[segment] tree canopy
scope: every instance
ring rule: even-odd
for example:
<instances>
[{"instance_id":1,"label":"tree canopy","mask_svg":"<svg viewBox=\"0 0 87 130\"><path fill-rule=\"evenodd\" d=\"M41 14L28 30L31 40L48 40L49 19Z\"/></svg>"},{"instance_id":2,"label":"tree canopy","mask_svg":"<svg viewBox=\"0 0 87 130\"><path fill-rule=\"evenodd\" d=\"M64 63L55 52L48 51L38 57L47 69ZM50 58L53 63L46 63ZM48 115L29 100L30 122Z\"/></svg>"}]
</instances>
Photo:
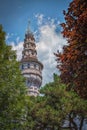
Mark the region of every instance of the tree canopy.
<instances>
[{"instance_id":1,"label":"tree canopy","mask_svg":"<svg viewBox=\"0 0 87 130\"><path fill-rule=\"evenodd\" d=\"M4 32L2 27L0 24L0 129L3 130L16 129L21 130L22 123L22 119L24 115L25 111L25 96L26 92L25 81L23 77L19 68L19 64L16 60L16 55L14 51L12 50L11 46L6 45L5 40L5 32Z\"/></svg>"},{"instance_id":2,"label":"tree canopy","mask_svg":"<svg viewBox=\"0 0 87 130\"><path fill-rule=\"evenodd\" d=\"M57 53L56 55L58 64L57 68L61 71L61 75L60 75L63 82L64 83L68 85L68 89L74 89L79 95L85 99L87 99L87 28L87 1L85 0L73 0L70 4L67 12L65 11L64 10L65 21L66 22L61 24L62 28L63 26L63 30L62 32L63 36L67 39L68 45L63 47L63 53Z\"/></svg>"},{"instance_id":3,"label":"tree canopy","mask_svg":"<svg viewBox=\"0 0 87 130\"><path fill-rule=\"evenodd\" d=\"M32 104L31 106L27 104L27 116L26 123L27 121L26 127L27 129L38 130L43 130L47 129L52 130L58 130L69 129L81 130L83 127L83 122L84 124L86 117L87 119L87 101L85 101L78 96L74 91L69 91L69 93L66 89L66 85L62 83L61 82L61 78L54 74L54 81L47 84L43 87L42 87L40 91L42 95L43 96L34 97L36 98L31 98ZM79 123L76 122L78 121Z\"/></svg>"}]
</instances>

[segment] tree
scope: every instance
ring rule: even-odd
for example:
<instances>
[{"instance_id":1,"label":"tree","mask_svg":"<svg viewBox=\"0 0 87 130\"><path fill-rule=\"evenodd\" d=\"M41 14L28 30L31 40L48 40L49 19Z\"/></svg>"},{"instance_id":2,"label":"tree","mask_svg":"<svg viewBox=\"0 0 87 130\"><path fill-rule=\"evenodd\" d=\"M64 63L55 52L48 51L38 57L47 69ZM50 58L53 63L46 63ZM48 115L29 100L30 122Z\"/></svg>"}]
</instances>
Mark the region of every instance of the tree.
<instances>
[{"instance_id":1,"label":"tree","mask_svg":"<svg viewBox=\"0 0 87 130\"><path fill-rule=\"evenodd\" d=\"M64 10L65 19L65 23L62 23L61 26L63 27L63 31L62 32L63 36L67 39L68 43L68 45L63 47L63 53L61 53L55 54L57 58L58 66L57 66L60 71L61 71L61 75L60 75L63 82L64 83L68 85L68 89L74 89L82 98L87 99L87 28L87 1L85 0L73 0L70 4L67 12L65 11Z\"/></svg>"},{"instance_id":2,"label":"tree","mask_svg":"<svg viewBox=\"0 0 87 130\"><path fill-rule=\"evenodd\" d=\"M32 107L28 107L28 113L27 118L28 116L28 122L29 122L30 122L30 118L31 116L33 121L32 123L33 125L32 130L43 130L48 129L52 130L56 129L55 130L59 128L62 117L61 105L59 107L59 103L58 99L59 95L58 96L59 91L58 93L56 86L57 88L57 81L55 84L55 80L53 83L49 83L44 86L41 90L42 96L39 96L32 100L33 102L33 103ZM28 126L28 130L30 127L31 126ZM61 92L60 95L62 94ZM30 124L28 123L26 123L28 124Z\"/></svg>"},{"instance_id":3,"label":"tree","mask_svg":"<svg viewBox=\"0 0 87 130\"><path fill-rule=\"evenodd\" d=\"M24 117L25 113L25 96L26 92L25 81L21 74L21 71L19 69L19 64L16 60L16 56L15 52L11 49L11 46L6 45L5 40L5 32L4 32L2 27L0 24L0 129L3 130L10 130L14 129L18 130L22 130L23 125L23 121L22 121Z\"/></svg>"},{"instance_id":4,"label":"tree","mask_svg":"<svg viewBox=\"0 0 87 130\"><path fill-rule=\"evenodd\" d=\"M86 119L87 111L87 101L85 101L79 97L78 96L77 94L72 91L69 91L69 93L66 89L66 85L63 84L58 76L54 74L54 81L45 85L41 90L42 96L37 97L35 98L31 98L32 103L32 107L31 108L29 104L27 116L27 129L36 130L57 130L70 129L80 130L83 128L83 124L85 117ZM77 123L76 119L78 116L78 122L80 123ZM32 126L29 125L30 121L32 125ZM84 118L83 117L82 119L83 115L85 115ZM67 125L66 123L67 121Z\"/></svg>"}]
</instances>

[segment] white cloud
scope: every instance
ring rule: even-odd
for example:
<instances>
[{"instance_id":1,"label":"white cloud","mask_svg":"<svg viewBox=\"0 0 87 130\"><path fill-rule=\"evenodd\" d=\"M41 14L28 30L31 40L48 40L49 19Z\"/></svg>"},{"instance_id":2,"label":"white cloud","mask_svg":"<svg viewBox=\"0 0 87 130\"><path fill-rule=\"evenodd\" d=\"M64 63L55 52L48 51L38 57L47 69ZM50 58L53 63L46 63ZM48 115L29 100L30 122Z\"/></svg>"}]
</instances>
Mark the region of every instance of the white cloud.
<instances>
[{"instance_id":1,"label":"white cloud","mask_svg":"<svg viewBox=\"0 0 87 130\"><path fill-rule=\"evenodd\" d=\"M61 34L56 32L56 30L58 26L58 24L55 24L55 20L54 19L50 19L49 17L50 21L46 22L47 23L40 26L39 27L39 39L37 43L37 50L39 59L40 59L44 66L43 73L43 86L46 83L50 82L51 80L52 82L53 77L53 73L58 73L58 69L57 71L56 67L57 64L55 60L57 58L54 56L54 52L57 52L57 50L62 51L63 44L64 45L66 44L66 40L63 38Z\"/></svg>"},{"instance_id":2,"label":"white cloud","mask_svg":"<svg viewBox=\"0 0 87 130\"><path fill-rule=\"evenodd\" d=\"M58 73L58 69L57 71L56 67L57 64L55 60L57 58L54 56L54 52L57 52L57 50L62 51L62 46L66 44L66 40L62 37L61 33L56 32L56 30L59 24L59 23L58 19L56 23L55 24L55 19L51 19L49 16L46 20L42 14L40 16L39 14L37 15L36 16L38 24L38 30L34 33L36 38L36 43L37 47L36 50L37 48L38 60L39 60L43 63L44 67L43 72L43 85L47 83L52 81L53 77L53 73ZM23 44L23 42L19 42L19 37L17 37L16 42L18 42L18 43L16 46L14 42L11 43L13 47L14 50L17 50L17 59L20 60L22 56ZM37 35L38 32L38 37Z\"/></svg>"},{"instance_id":3,"label":"white cloud","mask_svg":"<svg viewBox=\"0 0 87 130\"><path fill-rule=\"evenodd\" d=\"M21 60L22 56L23 44L23 42L19 42L17 45L13 42L11 42L12 48L14 50L16 50L17 58L17 60ZM17 42L18 40L18 36L16 40Z\"/></svg>"},{"instance_id":4,"label":"white cloud","mask_svg":"<svg viewBox=\"0 0 87 130\"><path fill-rule=\"evenodd\" d=\"M6 39L7 41L10 37L10 34L8 33L7 32Z\"/></svg>"},{"instance_id":5,"label":"white cloud","mask_svg":"<svg viewBox=\"0 0 87 130\"><path fill-rule=\"evenodd\" d=\"M35 17L36 17L38 21L38 25L41 25L42 24L44 15L42 14L36 14Z\"/></svg>"},{"instance_id":6,"label":"white cloud","mask_svg":"<svg viewBox=\"0 0 87 130\"><path fill-rule=\"evenodd\" d=\"M16 39L16 42L19 43L20 38L19 35Z\"/></svg>"}]
</instances>

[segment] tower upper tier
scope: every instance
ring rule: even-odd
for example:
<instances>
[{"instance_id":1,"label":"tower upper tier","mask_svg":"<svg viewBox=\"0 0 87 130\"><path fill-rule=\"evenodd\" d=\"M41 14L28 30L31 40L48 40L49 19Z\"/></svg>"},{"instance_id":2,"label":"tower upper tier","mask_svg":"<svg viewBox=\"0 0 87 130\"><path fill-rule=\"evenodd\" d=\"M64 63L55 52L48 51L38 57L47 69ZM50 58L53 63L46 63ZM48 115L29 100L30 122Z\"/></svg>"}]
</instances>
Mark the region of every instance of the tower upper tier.
<instances>
[{"instance_id":1,"label":"tower upper tier","mask_svg":"<svg viewBox=\"0 0 87 130\"><path fill-rule=\"evenodd\" d=\"M41 66L42 69L43 67L43 66L41 62L39 61L38 61L37 57L37 53L36 48L35 39L33 33L29 30L27 30L26 34L25 32L25 37L23 47L24 47L22 53L22 57L21 62L33 61L38 62Z\"/></svg>"}]
</instances>

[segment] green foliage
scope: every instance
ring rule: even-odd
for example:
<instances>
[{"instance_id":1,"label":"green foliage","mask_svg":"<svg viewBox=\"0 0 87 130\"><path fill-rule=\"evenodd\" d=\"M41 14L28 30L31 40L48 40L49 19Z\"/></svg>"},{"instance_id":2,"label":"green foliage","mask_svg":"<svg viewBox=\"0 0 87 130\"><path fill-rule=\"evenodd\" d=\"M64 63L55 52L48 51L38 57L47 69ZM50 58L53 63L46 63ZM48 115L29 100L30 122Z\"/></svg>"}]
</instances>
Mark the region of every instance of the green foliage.
<instances>
[{"instance_id":1,"label":"green foliage","mask_svg":"<svg viewBox=\"0 0 87 130\"><path fill-rule=\"evenodd\" d=\"M81 130L83 124L83 120L87 118L87 100L84 100L79 97L73 90L67 91L67 86L61 82L61 78L54 74L54 81L45 85L45 86L41 88L40 93L41 91L41 96L35 97L30 97L26 95L26 92L25 81L19 69L19 64L16 60L16 56L14 51L12 51L11 46L7 46L5 42L5 34L3 31L2 26L0 26L0 130L14 130L12 129L21 130L44 130L48 129L53 130L62 130L65 128L69 130L72 129L78 130L78 125L75 121L76 118L79 117L79 130ZM62 126L64 125L67 119L69 123L67 127Z\"/></svg>"},{"instance_id":2,"label":"green foliage","mask_svg":"<svg viewBox=\"0 0 87 130\"><path fill-rule=\"evenodd\" d=\"M9 130L16 129L21 130L22 123L22 119L24 115L25 111L25 86L24 79L21 75L21 73L19 69L19 64L16 60L16 55L14 51L12 51L11 46L7 46L5 42L5 32L4 34L1 24L0 27L0 130Z\"/></svg>"},{"instance_id":3,"label":"green foliage","mask_svg":"<svg viewBox=\"0 0 87 130\"><path fill-rule=\"evenodd\" d=\"M30 117L32 117L31 121L33 125L32 126L32 130L42 130L49 129L56 130L61 129L63 130L63 125L66 120L67 120L71 123L74 128L75 126L73 124L74 120L77 116L78 114L79 118L85 115L86 118L87 112L87 102L80 98L76 93L72 91L69 92L65 89L67 88L66 85L63 84L58 76L54 74L54 81L45 85L46 86L42 87L40 91L42 95L37 97L32 100L33 102L32 107L29 107L28 112L28 119L30 115ZM70 119L71 115L73 115L73 119L72 117L73 122L72 123ZM68 126L66 128L70 129L72 127ZM29 119L28 122L30 121ZM28 128L30 128L29 126Z\"/></svg>"}]
</instances>

